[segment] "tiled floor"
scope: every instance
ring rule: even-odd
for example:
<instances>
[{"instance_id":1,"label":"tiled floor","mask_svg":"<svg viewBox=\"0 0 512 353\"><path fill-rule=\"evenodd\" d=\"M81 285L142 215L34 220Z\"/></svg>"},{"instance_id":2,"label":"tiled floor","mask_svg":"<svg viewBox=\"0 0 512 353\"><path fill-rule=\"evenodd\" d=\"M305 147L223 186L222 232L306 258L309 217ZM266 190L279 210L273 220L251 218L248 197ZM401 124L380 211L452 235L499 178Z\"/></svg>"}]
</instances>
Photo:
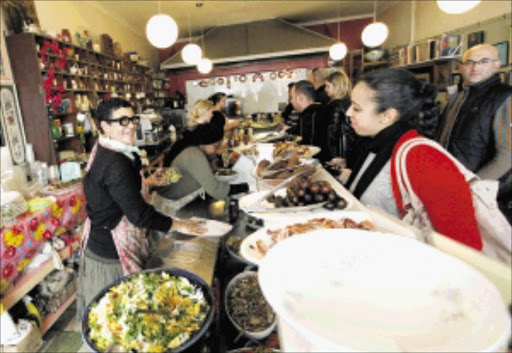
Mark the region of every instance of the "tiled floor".
<instances>
[{"instance_id":1,"label":"tiled floor","mask_svg":"<svg viewBox=\"0 0 512 353\"><path fill-rule=\"evenodd\" d=\"M81 337L80 324L77 319L76 310L76 302L74 302L64 313L43 337L43 345L38 352L46 352L50 353L57 352L73 353L77 352L91 352L83 342Z\"/></svg>"}]
</instances>

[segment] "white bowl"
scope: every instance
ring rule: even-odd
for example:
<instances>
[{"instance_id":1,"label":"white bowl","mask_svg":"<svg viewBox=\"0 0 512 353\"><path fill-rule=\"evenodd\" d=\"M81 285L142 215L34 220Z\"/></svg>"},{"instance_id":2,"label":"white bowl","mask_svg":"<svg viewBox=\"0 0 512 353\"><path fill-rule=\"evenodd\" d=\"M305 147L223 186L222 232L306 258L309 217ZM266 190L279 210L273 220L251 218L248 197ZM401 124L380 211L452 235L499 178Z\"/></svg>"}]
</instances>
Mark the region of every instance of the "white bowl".
<instances>
[{"instance_id":1,"label":"white bowl","mask_svg":"<svg viewBox=\"0 0 512 353\"><path fill-rule=\"evenodd\" d=\"M220 175L217 173L215 173L215 177L216 177L218 181L226 182L230 182L235 180L238 178L239 174L237 171L231 170L233 173L234 174L226 175Z\"/></svg>"},{"instance_id":2,"label":"white bowl","mask_svg":"<svg viewBox=\"0 0 512 353\"><path fill-rule=\"evenodd\" d=\"M384 55L384 50L379 49L375 49L370 51L365 54L365 59L373 62L381 60Z\"/></svg>"},{"instance_id":3,"label":"white bowl","mask_svg":"<svg viewBox=\"0 0 512 353\"><path fill-rule=\"evenodd\" d=\"M277 323L277 315L276 315L273 323L266 329L262 331L256 332L252 332L246 331L239 326L233 318L232 318L228 309L228 295L236 282L240 279L253 276L254 277L258 277L257 272L251 271L245 271L237 275L231 280L226 288L224 297L225 309L227 315L229 319L235 328L246 336L256 340L260 340L265 338L270 335L275 328Z\"/></svg>"},{"instance_id":4,"label":"white bowl","mask_svg":"<svg viewBox=\"0 0 512 353\"><path fill-rule=\"evenodd\" d=\"M303 352L390 351L427 352L499 352L506 348L511 332L511 319L503 299L493 284L485 277L467 264L424 243L390 234L352 230L321 230L280 242L269 251L259 267L259 282L265 297L278 315L281 347L284 351Z\"/></svg>"}]
</instances>

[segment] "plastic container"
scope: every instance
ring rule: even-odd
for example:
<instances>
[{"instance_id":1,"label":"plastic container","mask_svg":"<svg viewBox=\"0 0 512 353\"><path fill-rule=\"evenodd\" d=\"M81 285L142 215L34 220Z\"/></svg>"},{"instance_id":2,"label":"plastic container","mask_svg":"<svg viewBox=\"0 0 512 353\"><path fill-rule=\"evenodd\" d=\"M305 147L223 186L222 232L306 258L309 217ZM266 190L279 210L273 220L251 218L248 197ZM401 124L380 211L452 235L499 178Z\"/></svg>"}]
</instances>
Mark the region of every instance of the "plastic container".
<instances>
[{"instance_id":1,"label":"plastic container","mask_svg":"<svg viewBox=\"0 0 512 353\"><path fill-rule=\"evenodd\" d=\"M510 316L501 296L492 283L480 273L465 263L423 243L389 234L351 230L324 230L314 232L279 243L271 249L259 267L259 281L264 295L279 317L279 333L282 351L291 352L373 352L377 351L440 352L494 352L505 351L511 332Z\"/></svg>"}]
</instances>

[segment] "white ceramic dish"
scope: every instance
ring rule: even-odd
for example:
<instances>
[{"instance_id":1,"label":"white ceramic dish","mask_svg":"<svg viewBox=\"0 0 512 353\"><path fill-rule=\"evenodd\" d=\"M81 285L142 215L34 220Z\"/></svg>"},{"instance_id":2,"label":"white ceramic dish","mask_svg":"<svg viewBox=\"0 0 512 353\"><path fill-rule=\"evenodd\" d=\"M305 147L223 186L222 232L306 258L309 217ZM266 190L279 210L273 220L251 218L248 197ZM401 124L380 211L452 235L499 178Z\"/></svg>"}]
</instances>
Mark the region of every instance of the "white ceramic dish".
<instances>
[{"instance_id":1,"label":"white ceramic dish","mask_svg":"<svg viewBox=\"0 0 512 353\"><path fill-rule=\"evenodd\" d=\"M257 272L251 271L247 271L240 273L233 278L228 284L225 291L224 299L225 307L225 311L229 319L233 325L238 331L243 332L244 335L248 337L256 340L260 340L265 338L270 335L271 332L275 329L277 322L277 315L272 325L266 329L262 331L256 332L251 332L243 330L235 321L231 316L228 307L228 295L236 282L241 279L246 277L253 276L257 277L258 276Z\"/></svg>"},{"instance_id":2,"label":"white ceramic dish","mask_svg":"<svg viewBox=\"0 0 512 353\"><path fill-rule=\"evenodd\" d=\"M217 173L216 172L215 176L217 179L217 180L225 182L230 182L235 180L238 178L239 174L237 171L232 170L233 174L227 175L220 175Z\"/></svg>"},{"instance_id":3,"label":"white ceramic dish","mask_svg":"<svg viewBox=\"0 0 512 353\"><path fill-rule=\"evenodd\" d=\"M470 352L496 352L505 350L511 333L510 315L500 294L490 281L469 265L426 244L394 235L356 230L321 230L279 243L268 252L259 269L259 281L264 295L279 316L281 350L294 352L331 351Z\"/></svg>"},{"instance_id":4,"label":"white ceramic dish","mask_svg":"<svg viewBox=\"0 0 512 353\"><path fill-rule=\"evenodd\" d=\"M253 213L258 214L258 217L263 217L260 215L267 213L275 214L292 213L296 213L310 211L322 208L325 202L307 205L308 206L286 207L274 208L266 207L264 202L262 206L263 199L258 206L253 204L268 191L261 191L255 193L249 194L242 197L239 201L239 205L240 209L247 213ZM346 209L350 209L352 206L350 199L345 199L347 203ZM282 188L275 192L282 192ZM256 210L256 206L261 207ZM254 211L251 209L255 209Z\"/></svg>"},{"instance_id":5,"label":"white ceramic dish","mask_svg":"<svg viewBox=\"0 0 512 353\"><path fill-rule=\"evenodd\" d=\"M370 217L367 213L359 212L333 211L324 211L326 212L310 213L304 213L299 215L289 216L291 215L271 216L268 218L264 218L266 226L246 237L242 242L240 246L240 255L249 262L259 266L265 257L262 253L258 251L255 245L257 241L261 240L266 244L271 243L271 238L267 233L268 229L273 230L286 227L286 226L298 223L303 223L315 218L324 218L337 220L343 218L350 218L357 222L361 222L366 220L371 221Z\"/></svg>"}]
</instances>

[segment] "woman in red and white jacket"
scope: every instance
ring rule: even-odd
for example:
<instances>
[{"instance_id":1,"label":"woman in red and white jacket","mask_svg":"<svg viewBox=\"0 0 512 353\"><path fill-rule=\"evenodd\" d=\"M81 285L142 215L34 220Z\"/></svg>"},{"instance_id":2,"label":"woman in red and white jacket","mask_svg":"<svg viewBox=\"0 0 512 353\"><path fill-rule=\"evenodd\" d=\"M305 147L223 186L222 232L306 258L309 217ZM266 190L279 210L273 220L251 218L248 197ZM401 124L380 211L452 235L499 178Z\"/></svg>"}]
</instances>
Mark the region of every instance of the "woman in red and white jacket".
<instances>
[{"instance_id":1,"label":"woman in red and white jacket","mask_svg":"<svg viewBox=\"0 0 512 353\"><path fill-rule=\"evenodd\" d=\"M351 167L352 173L347 183L348 189L364 204L373 206L399 218L403 213L403 207L394 169L396 152L403 143L420 135L416 128L426 128L430 121L437 120L438 110L435 101L437 93L435 86L418 81L410 71L399 69L386 69L367 73L352 90L351 105L347 113L351 120L351 125L360 138L354 151L358 156ZM438 232L478 250L483 246L475 215L472 198L469 186L456 166L446 155L432 147L423 145L412 148L407 155L406 172L414 191L423 204L434 229Z\"/></svg>"}]
</instances>

